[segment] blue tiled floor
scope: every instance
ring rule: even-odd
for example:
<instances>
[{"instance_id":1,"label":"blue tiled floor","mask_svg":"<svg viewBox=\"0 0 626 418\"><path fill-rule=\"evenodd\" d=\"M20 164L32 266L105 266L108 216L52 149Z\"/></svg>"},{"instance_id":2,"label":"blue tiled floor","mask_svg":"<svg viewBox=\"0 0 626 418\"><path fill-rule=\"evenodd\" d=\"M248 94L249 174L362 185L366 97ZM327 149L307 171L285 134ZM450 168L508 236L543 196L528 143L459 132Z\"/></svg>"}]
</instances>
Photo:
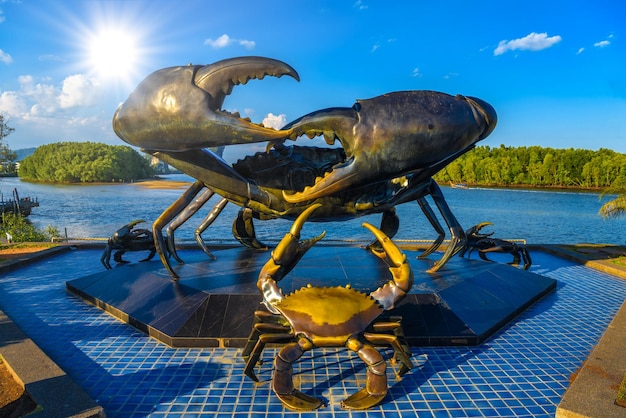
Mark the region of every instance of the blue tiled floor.
<instances>
[{"instance_id":1,"label":"blue tiled floor","mask_svg":"<svg viewBox=\"0 0 626 418\"><path fill-rule=\"evenodd\" d=\"M547 296L482 345L475 347L413 347L413 359L418 365L400 381L395 380L391 367L388 371L390 390L384 404L364 412L347 412L339 408L339 401L364 385L365 366L356 356L344 350L314 350L295 365L295 382L305 393L326 399L328 405L320 411L302 414L307 417L354 416L360 417L455 416L554 416L558 404L568 385L569 378L585 360L626 297L626 281L535 251L531 271L558 279L558 291ZM255 384L243 376L243 364L238 349L173 349L165 346L65 292L65 282L101 270L99 251L77 250L5 274L0 280L0 307L56 362L102 406L109 417L150 416L186 417L207 416L267 416L298 415L284 409L269 387L274 349L266 350L263 357L266 362L257 373L262 383Z\"/></svg>"}]
</instances>

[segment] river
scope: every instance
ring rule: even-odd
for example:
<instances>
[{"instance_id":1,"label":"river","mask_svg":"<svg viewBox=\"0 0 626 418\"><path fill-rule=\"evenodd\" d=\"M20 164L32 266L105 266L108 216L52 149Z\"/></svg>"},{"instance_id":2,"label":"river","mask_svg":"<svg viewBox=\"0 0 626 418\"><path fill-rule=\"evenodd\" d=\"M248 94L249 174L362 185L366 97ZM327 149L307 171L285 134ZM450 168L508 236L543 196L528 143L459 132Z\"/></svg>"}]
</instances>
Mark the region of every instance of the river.
<instances>
[{"instance_id":1,"label":"river","mask_svg":"<svg viewBox=\"0 0 626 418\"><path fill-rule=\"evenodd\" d=\"M524 239L530 244L581 243L605 243L622 245L626 243L626 218L603 220L598 214L599 207L613 197L608 196L600 200L599 193L492 188L457 189L443 186L443 192L449 205L463 227L467 228L480 222L488 221L494 224L487 231L494 231L496 237L506 239ZM181 195L184 189L158 189L146 188L139 183L84 185L52 185L23 182L18 178L1 178L0 189L5 199L11 196L12 189L16 187L21 197L37 198L40 204L29 217L32 223L41 229L49 225L71 238L107 238L121 226L133 220L142 219L147 222L144 227L148 227L163 211ZM378 225L380 216L373 215L344 222L308 223L302 233L305 238L326 230L328 234L325 240L338 239L370 240L370 234L360 225L363 220ZM422 214L417 203L407 203L397 207L401 222L401 229L396 237L400 239L417 240L434 239L435 233ZM214 223L202 236L206 239L232 240L231 224L239 208L230 203ZM260 239L273 240L281 237L289 228L290 222L284 220L256 221L257 235ZM195 229L215 201L211 202L177 231L176 239L191 240ZM163 177L170 180L193 181L190 177L183 175L171 175Z\"/></svg>"}]
</instances>

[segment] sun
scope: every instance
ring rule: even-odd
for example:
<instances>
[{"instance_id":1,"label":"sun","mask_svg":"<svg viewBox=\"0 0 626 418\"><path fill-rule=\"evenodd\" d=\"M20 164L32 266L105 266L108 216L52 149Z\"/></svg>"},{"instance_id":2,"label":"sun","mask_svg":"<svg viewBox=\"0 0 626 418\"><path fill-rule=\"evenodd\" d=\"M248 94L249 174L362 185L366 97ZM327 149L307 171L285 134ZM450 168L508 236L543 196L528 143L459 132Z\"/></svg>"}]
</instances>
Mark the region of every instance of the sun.
<instances>
[{"instance_id":1,"label":"sun","mask_svg":"<svg viewBox=\"0 0 626 418\"><path fill-rule=\"evenodd\" d=\"M99 31L90 36L88 46L89 64L93 72L103 78L119 78L123 79L128 78L135 69L139 53L136 38L130 31L117 28L108 28Z\"/></svg>"}]
</instances>

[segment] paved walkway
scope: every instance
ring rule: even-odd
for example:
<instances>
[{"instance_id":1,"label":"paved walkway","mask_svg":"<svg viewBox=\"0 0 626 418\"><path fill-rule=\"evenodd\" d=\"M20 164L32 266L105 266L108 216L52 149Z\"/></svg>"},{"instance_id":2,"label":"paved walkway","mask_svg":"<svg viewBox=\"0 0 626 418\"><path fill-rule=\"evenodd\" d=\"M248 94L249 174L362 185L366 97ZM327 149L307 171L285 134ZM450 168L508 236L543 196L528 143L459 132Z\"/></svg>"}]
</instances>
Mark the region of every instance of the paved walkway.
<instances>
[{"instance_id":1,"label":"paved walkway","mask_svg":"<svg viewBox=\"0 0 626 418\"><path fill-rule=\"evenodd\" d=\"M256 385L243 376L243 365L238 349L175 349L167 347L65 292L65 282L101 270L100 251L79 249L29 264L0 275L0 308L111 417L148 416L260 416L289 416L298 414L285 410L269 388L271 361L277 350L266 350L263 357L266 362L257 373L262 382ZM547 253L534 251L532 272L555 278L559 283L557 291L545 297L482 345L475 347L413 347L413 360L418 365L399 382L390 374L390 393L383 404L368 411L348 413L354 417L459 416L554 416L571 379L594 348L626 298L626 281ZM326 399L328 406L318 411L300 415L308 417L348 416L339 406L339 401L364 385L364 367L360 360L345 350L314 350L295 365L296 383L305 393Z\"/></svg>"}]
</instances>

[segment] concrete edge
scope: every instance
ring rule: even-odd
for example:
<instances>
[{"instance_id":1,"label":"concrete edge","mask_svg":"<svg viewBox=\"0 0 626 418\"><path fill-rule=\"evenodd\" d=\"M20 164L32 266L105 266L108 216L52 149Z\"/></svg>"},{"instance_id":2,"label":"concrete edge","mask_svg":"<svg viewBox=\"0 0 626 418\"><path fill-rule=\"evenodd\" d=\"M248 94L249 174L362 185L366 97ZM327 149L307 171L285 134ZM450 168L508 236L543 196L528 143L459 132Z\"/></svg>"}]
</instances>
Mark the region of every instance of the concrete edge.
<instances>
[{"instance_id":1,"label":"concrete edge","mask_svg":"<svg viewBox=\"0 0 626 418\"><path fill-rule=\"evenodd\" d=\"M555 417L560 418L579 418L588 417L617 418L626 416L626 408L616 405L615 401L618 389L626 372L626 358L624 354L626 347L626 302L624 302L614 317L602 336L580 368L572 377L569 386L557 407ZM602 260L586 260L575 252L557 245L544 245L536 247L549 253L626 280L626 269Z\"/></svg>"},{"instance_id":2,"label":"concrete edge","mask_svg":"<svg viewBox=\"0 0 626 418\"><path fill-rule=\"evenodd\" d=\"M587 260L574 251L569 250L559 245L547 244L529 246L529 248L533 248L533 247L559 257L564 258L577 263L614 276L626 279L626 268L618 266L606 260Z\"/></svg>"},{"instance_id":3,"label":"concrete edge","mask_svg":"<svg viewBox=\"0 0 626 418\"><path fill-rule=\"evenodd\" d=\"M44 250L33 253L27 253L20 257L15 258L4 263L0 264L0 273L2 273L20 268L32 262L47 258L64 252L70 251L74 247L71 245L67 245L63 244L63 245L54 246Z\"/></svg>"},{"instance_id":4,"label":"concrete edge","mask_svg":"<svg viewBox=\"0 0 626 418\"><path fill-rule=\"evenodd\" d=\"M29 338L20 329L4 312L0 309L0 353L7 367L14 376L24 387L33 400L40 406L37 411L29 415L33 417L75 417L79 418L94 417L105 417L104 410Z\"/></svg>"},{"instance_id":5,"label":"concrete edge","mask_svg":"<svg viewBox=\"0 0 626 418\"><path fill-rule=\"evenodd\" d=\"M626 345L626 301L613 319L598 343L575 375L557 408L556 418L601 417L606 418L626 416L626 408L615 404L618 389L626 372L626 355L624 354Z\"/></svg>"},{"instance_id":6,"label":"concrete edge","mask_svg":"<svg viewBox=\"0 0 626 418\"><path fill-rule=\"evenodd\" d=\"M6 366L16 379L39 406L36 411L27 416L37 418L42 417L74 417L78 418L105 417L104 409L99 405L53 361L0 309L0 353ZM71 246L62 245L12 260L0 266L0 272L6 272L23 266L31 262L47 258L71 250Z\"/></svg>"}]
</instances>

